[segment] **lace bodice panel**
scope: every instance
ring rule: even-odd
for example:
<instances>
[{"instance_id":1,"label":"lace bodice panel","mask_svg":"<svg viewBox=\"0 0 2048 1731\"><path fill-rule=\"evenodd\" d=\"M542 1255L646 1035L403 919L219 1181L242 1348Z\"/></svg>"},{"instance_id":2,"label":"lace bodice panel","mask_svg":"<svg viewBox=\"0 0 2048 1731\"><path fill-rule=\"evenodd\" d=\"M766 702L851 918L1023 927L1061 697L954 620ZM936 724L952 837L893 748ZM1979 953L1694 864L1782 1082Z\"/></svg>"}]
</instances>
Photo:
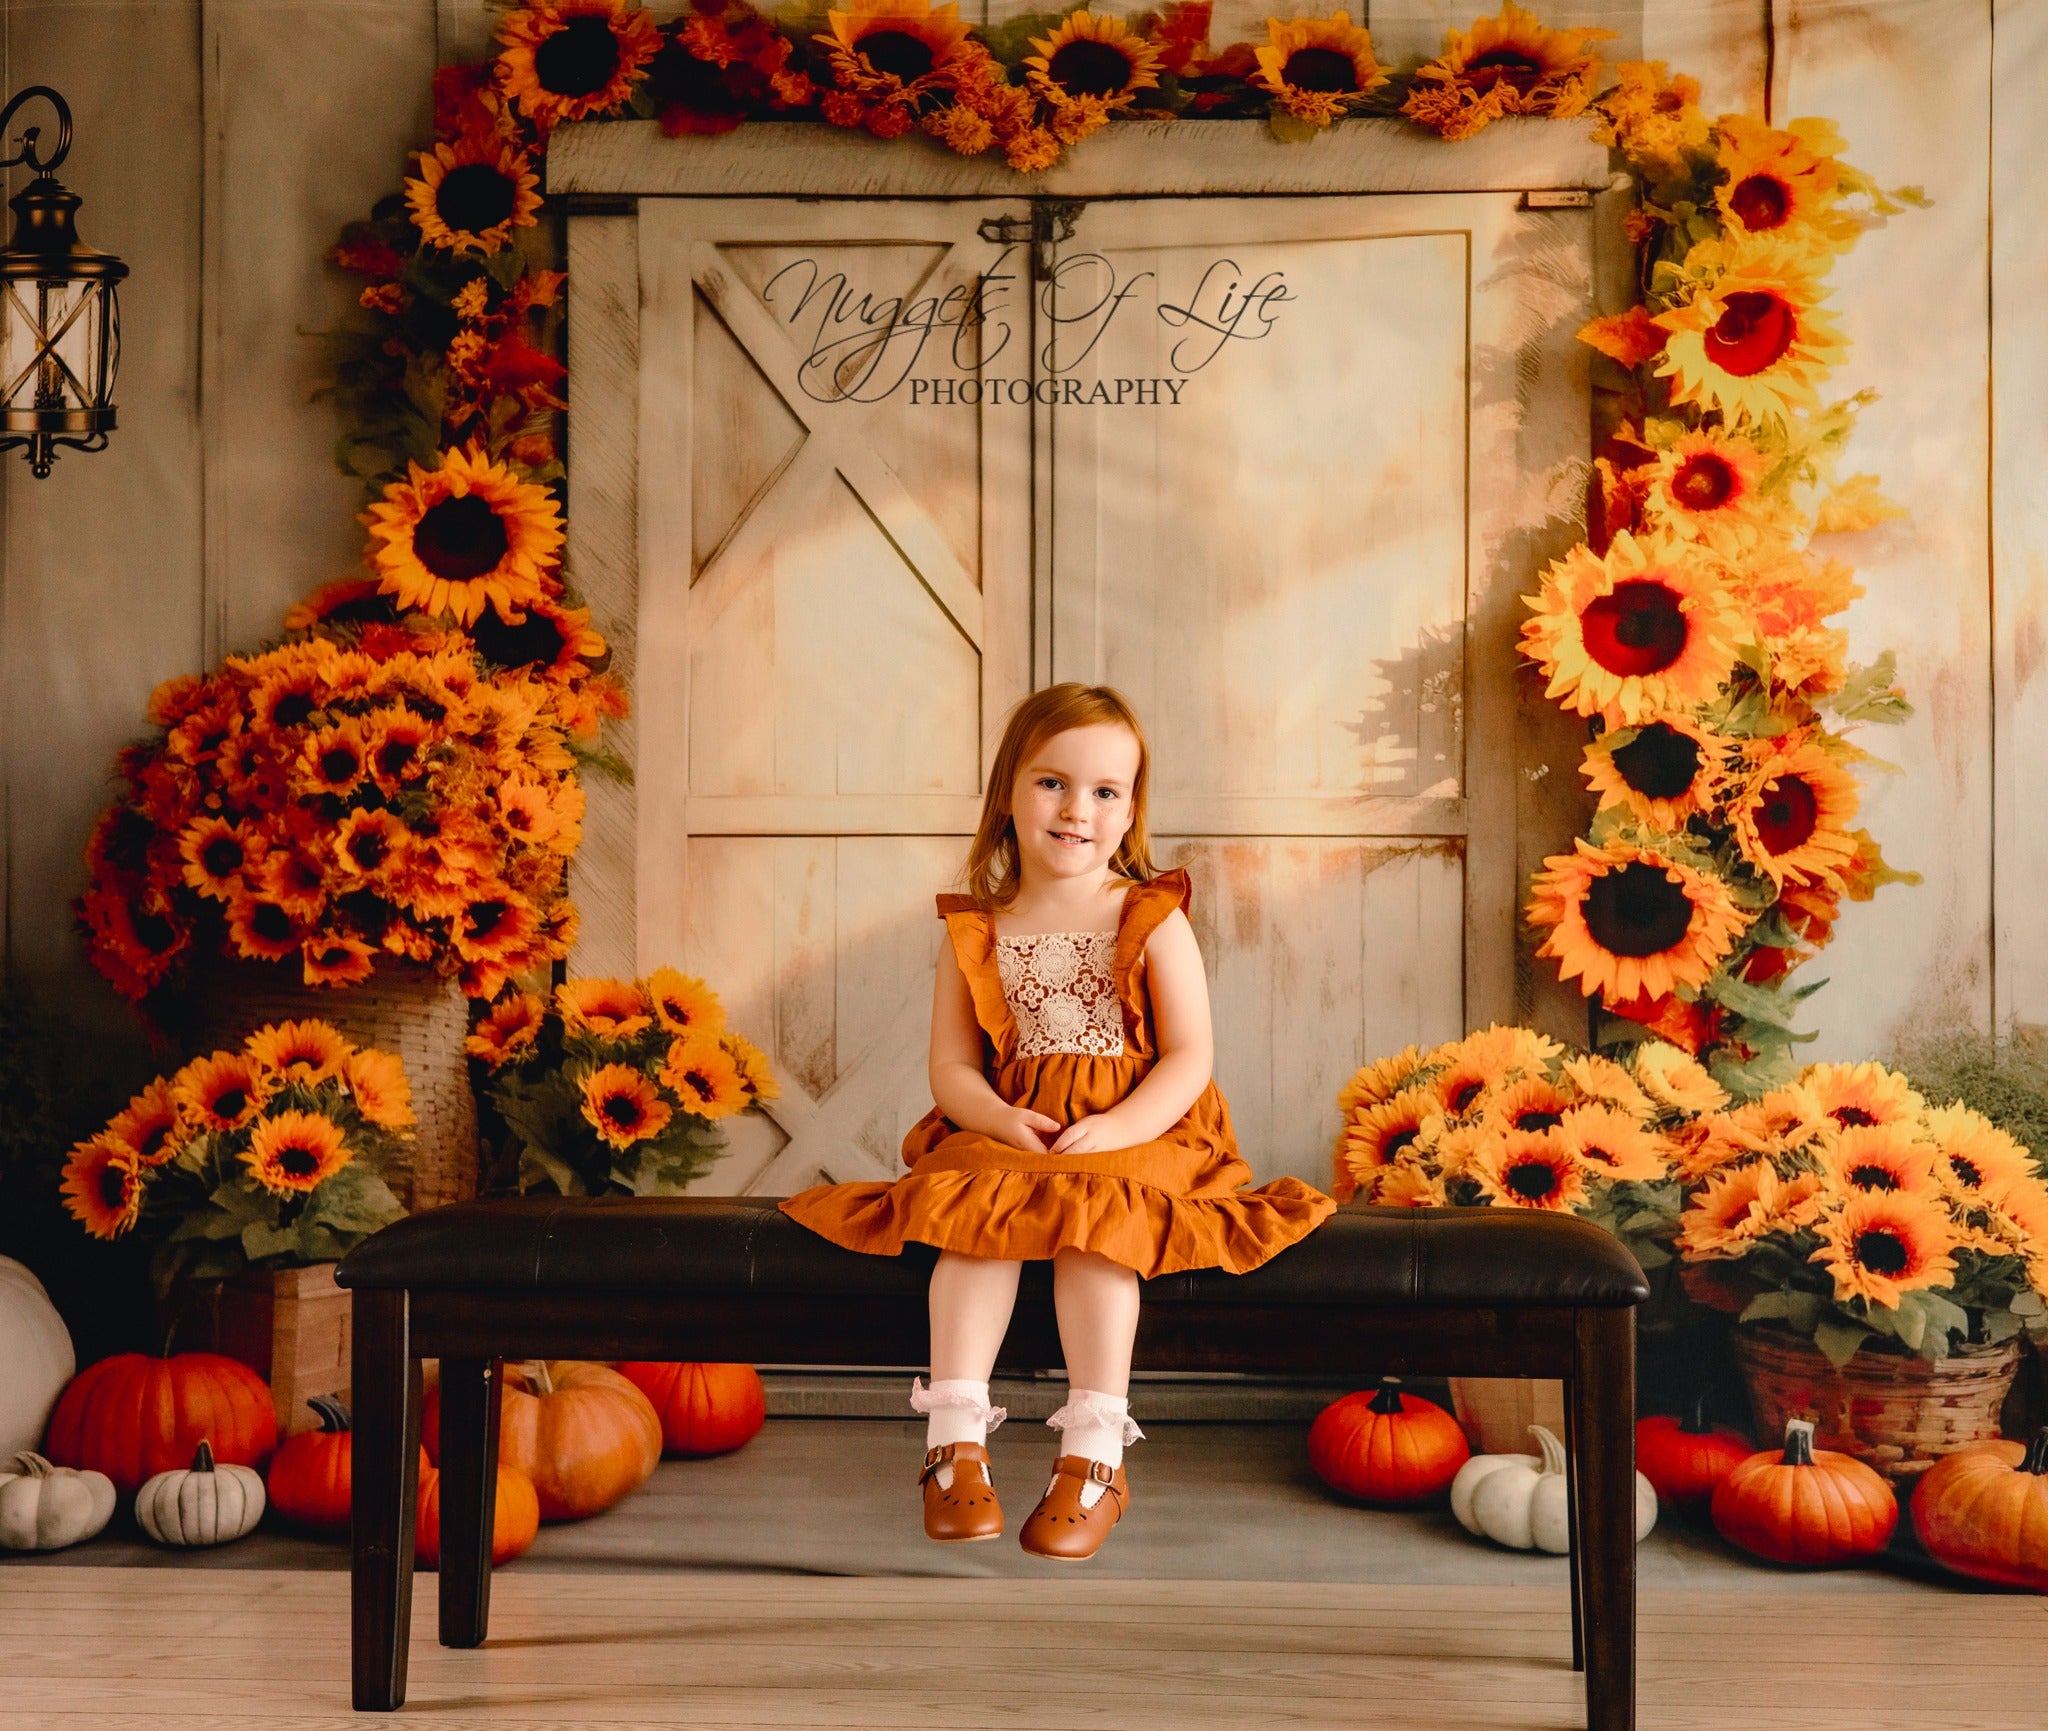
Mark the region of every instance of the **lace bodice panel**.
<instances>
[{"instance_id":1,"label":"lace bodice panel","mask_svg":"<svg viewBox=\"0 0 2048 1731\"><path fill-rule=\"evenodd\" d=\"M1114 977L1115 932L1060 932L996 938L996 957L1003 993L1018 1032L1017 1057L1062 1054L1120 1057L1124 1055L1123 1020Z\"/></svg>"}]
</instances>

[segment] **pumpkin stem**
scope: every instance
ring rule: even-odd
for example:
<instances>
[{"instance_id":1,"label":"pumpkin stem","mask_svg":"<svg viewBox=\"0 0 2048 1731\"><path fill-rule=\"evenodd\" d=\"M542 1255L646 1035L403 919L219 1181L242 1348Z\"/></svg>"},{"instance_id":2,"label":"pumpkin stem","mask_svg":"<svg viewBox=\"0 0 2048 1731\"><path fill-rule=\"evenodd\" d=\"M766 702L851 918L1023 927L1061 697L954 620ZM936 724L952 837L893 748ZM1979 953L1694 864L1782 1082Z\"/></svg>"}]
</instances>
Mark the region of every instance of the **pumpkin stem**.
<instances>
[{"instance_id":1,"label":"pumpkin stem","mask_svg":"<svg viewBox=\"0 0 2048 1731\"><path fill-rule=\"evenodd\" d=\"M1707 1419L1705 1411L1709 1393L1704 1387L1695 1392L1680 1423L1680 1429L1684 1434L1696 1436L1709 1434L1712 1428Z\"/></svg>"},{"instance_id":2,"label":"pumpkin stem","mask_svg":"<svg viewBox=\"0 0 2048 1731\"><path fill-rule=\"evenodd\" d=\"M1382 1415L1400 1415L1403 1409L1399 1388L1400 1379L1392 1376L1384 1376L1375 1395L1369 1404L1369 1410Z\"/></svg>"},{"instance_id":3,"label":"pumpkin stem","mask_svg":"<svg viewBox=\"0 0 2048 1731\"><path fill-rule=\"evenodd\" d=\"M534 1393L544 1396L553 1395L554 1389L546 1360L538 1359L525 1362L524 1368Z\"/></svg>"},{"instance_id":4,"label":"pumpkin stem","mask_svg":"<svg viewBox=\"0 0 2048 1731\"><path fill-rule=\"evenodd\" d=\"M210 1473L215 1472L215 1462L210 1440L202 1438L197 1447L191 1471Z\"/></svg>"},{"instance_id":5,"label":"pumpkin stem","mask_svg":"<svg viewBox=\"0 0 2048 1731\"><path fill-rule=\"evenodd\" d=\"M41 1454L31 1451L22 1451L15 1454L10 1465L21 1476L40 1479L50 1476L54 1469L51 1462Z\"/></svg>"},{"instance_id":6,"label":"pumpkin stem","mask_svg":"<svg viewBox=\"0 0 2048 1731\"><path fill-rule=\"evenodd\" d=\"M2044 1426L2036 1432L2021 1464L2021 1470L2036 1476L2048 1475L2048 1426Z\"/></svg>"},{"instance_id":7,"label":"pumpkin stem","mask_svg":"<svg viewBox=\"0 0 2048 1731\"><path fill-rule=\"evenodd\" d=\"M1528 1429L1536 1440L1541 1456L1541 1473L1548 1475L1560 1475L1566 1472L1567 1462L1564 1446L1558 1437L1546 1427L1532 1424Z\"/></svg>"},{"instance_id":8,"label":"pumpkin stem","mask_svg":"<svg viewBox=\"0 0 2048 1731\"><path fill-rule=\"evenodd\" d=\"M320 1417L322 1431L327 1433L348 1432L351 1427L351 1418L348 1408L334 1396L322 1394L308 1397L307 1403Z\"/></svg>"},{"instance_id":9,"label":"pumpkin stem","mask_svg":"<svg viewBox=\"0 0 2048 1731\"><path fill-rule=\"evenodd\" d=\"M1815 1427L1812 1421L1798 1418L1787 1420L1781 1464L1793 1466L1814 1466L1812 1443Z\"/></svg>"}]
</instances>

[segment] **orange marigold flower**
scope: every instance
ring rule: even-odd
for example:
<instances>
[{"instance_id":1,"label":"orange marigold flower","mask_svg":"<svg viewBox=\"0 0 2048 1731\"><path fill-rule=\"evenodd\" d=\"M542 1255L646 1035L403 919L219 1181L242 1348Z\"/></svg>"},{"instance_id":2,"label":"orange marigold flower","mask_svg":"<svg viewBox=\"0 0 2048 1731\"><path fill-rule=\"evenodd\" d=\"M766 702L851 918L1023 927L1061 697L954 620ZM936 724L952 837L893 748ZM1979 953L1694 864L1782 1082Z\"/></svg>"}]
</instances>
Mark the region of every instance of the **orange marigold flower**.
<instances>
[{"instance_id":1,"label":"orange marigold flower","mask_svg":"<svg viewBox=\"0 0 2048 1731\"><path fill-rule=\"evenodd\" d=\"M133 1150L104 1133L74 1147L63 1169L62 1190L67 1211L94 1237L111 1240L133 1228L139 1218L145 1184Z\"/></svg>"},{"instance_id":2,"label":"orange marigold flower","mask_svg":"<svg viewBox=\"0 0 2048 1731\"><path fill-rule=\"evenodd\" d=\"M708 1119L716 1119L741 1110L749 1103L749 1095L736 1062L715 1037L686 1035L673 1041L659 1075L661 1082L678 1096L686 1113Z\"/></svg>"},{"instance_id":3,"label":"orange marigold flower","mask_svg":"<svg viewBox=\"0 0 2048 1731\"><path fill-rule=\"evenodd\" d=\"M256 1124L241 1158L258 1184L274 1194L291 1197L307 1194L351 1161L351 1155L339 1126L320 1114L298 1110L284 1110Z\"/></svg>"},{"instance_id":4,"label":"orange marigold flower","mask_svg":"<svg viewBox=\"0 0 2048 1731\"><path fill-rule=\"evenodd\" d=\"M1699 106L1701 87L1697 81L1682 74L1668 75L1665 61L1620 63L1616 68L1618 84L1594 105L1604 119L1595 137L1621 150L1627 159L1654 179L1670 178L1686 173L1690 158L1705 151L1710 126Z\"/></svg>"},{"instance_id":5,"label":"orange marigold flower","mask_svg":"<svg viewBox=\"0 0 2048 1731\"><path fill-rule=\"evenodd\" d=\"M645 1075L626 1064L605 1064L586 1077L582 1085L582 1114L606 1143L621 1150L660 1133L672 1119L672 1110Z\"/></svg>"}]
</instances>

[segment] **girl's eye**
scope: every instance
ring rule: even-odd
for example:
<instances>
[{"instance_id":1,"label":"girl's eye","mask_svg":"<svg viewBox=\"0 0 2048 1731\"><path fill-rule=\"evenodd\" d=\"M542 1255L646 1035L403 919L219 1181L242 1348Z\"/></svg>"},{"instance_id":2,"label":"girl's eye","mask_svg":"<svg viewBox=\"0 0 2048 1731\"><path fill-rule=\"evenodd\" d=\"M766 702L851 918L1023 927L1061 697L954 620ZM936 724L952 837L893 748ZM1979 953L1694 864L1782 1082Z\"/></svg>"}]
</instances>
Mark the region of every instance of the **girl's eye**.
<instances>
[{"instance_id":1,"label":"girl's eye","mask_svg":"<svg viewBox=\"0 0 2048 1731\"><path fill-rule=\"evenodd\" d=\"M1114 800L1119 797L1117 790L1112 788L1101 788L1096 790L1098 797L1105 800Z\"/></svg>"},{"instance_id":2,"label":"girl's eye","mask_svg":"<svg viewBox=\"0 0 2048 1731\"><path fill-rule=\"evenodd\" d=\"M1038 781L1039 787L1051 790L1057 790L1061 785L1058 779L1053 777L1041 777Z\"/></svg>"}]
</instances>

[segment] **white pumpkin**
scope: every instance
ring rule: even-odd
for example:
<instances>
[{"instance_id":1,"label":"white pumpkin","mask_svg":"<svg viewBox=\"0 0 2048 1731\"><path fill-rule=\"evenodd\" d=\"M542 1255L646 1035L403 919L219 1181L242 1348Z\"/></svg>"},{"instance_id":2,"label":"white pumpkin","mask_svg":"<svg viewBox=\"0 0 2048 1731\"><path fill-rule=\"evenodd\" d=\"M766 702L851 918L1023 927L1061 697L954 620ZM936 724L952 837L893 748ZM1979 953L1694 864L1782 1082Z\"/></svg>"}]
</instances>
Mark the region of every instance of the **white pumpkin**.
<instances>
[{"instance_id":1,"label":"white pumpkin","mask_svg":"<svg viewBox=\"0 0 2048 1731\"><path fill-rule=\"evenodd\" d=\"M1565 1451L1555 1434L1541 1425L1529 1426L1541 1454L1476 1454L1458 1471L1450 1490L1453 1515L1466 1530L1512 1548L1566 1554L1570 1546L1569 1515ZM1641 1472L1635 1473L1636 1509L1635 1536L1638 1542L1652 1530L1657 1516L1657 1494Z\"/></svg>"},{"instance_id":2,"label":"white pumpkin","mask_svg":"<svg viewBox=\"0 0 2048 1731\"><path fill-rule=\"evenodd\" d=\"M205 1547L231 1542L253 1529L262 1515L266 1498L263 1480L253 1468L234 1464L215 1464L209 1440L200 1441L192 1468L162 1472L147 1480L136 1493L135 1516L144 1531L159 1542L174 1547Z\"/></svg>"},{"instance_id":3,"label":"white pumpkin","mask_svg":"<svg viewBox=\"0 0 2048 1731\"><path fill-rule=\"evenodd\" d=\"M0 1255L0 1460L40 1447L53 1404L76 1370L75 1351L66 1327L35 1274L17 1260Z\"/></svg>"},{"instance_id":4,"label":"white pumpkin","mask_svg":"<svg viewBox=\"0 0 2048 1731\"><path fill-rule=\"evenodd\" d=\"M102 1472L54 1467L43 1455L19 1450L0 1474L0 1549L16 1551L46 1551L64 1548L95 1536L107 1525L116 1504L116 1490L110 1478Z\"/></svg>"}]
</instances>

